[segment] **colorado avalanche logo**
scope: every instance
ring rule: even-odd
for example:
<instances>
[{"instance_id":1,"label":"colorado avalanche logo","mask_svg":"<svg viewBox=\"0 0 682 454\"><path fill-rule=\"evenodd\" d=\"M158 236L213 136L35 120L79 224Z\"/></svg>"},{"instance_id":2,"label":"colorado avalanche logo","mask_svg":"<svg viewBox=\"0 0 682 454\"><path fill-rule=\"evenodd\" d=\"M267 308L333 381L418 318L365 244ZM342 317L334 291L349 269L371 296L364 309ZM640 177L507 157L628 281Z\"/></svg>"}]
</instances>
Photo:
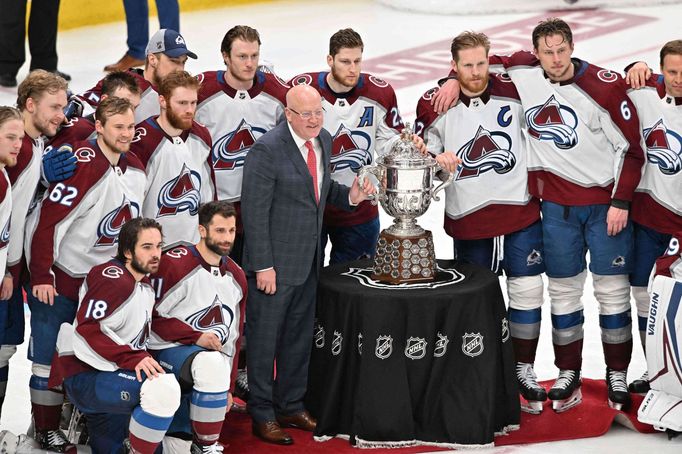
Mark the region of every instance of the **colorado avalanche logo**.
<instances>
[{"instance_id":1,"label":"colorado avalanche logo","mask_svg":"<svg viewBox=\"0 0 682 454\"><path fill-rule=\"evenodd\" d=\"M213 166L216 171L227 170L232 170L243 166L245 158L251 147L260 136L267 131L263 128L255 127L242 120L235 130L216 140L212 150Z\"/></svg>"},{"instance_id":2,"label":"colorado avalanche logo","mask_svg":"<svg viewBox=\"0 0 682 454\"><path fill-rule=\"evenodd\" d=\"M356 172L363 166L371 164L372 160L372 154L369 150L371 149L372 141L369 135L361 131L354 131L341 124L333 137L331 163L332 172L349 168Z\"/></svg>"},{"instance_id":3,"label":"colorado avalanche logo","mask_svg":"<svg viewBox=\"0 0 682 454\"><path fill-rule=\"evenodd\" d=\"M131 219L138 217L140 213L140 209L138 204L130 201L124 196L123 200L120 206L106 214L99 223L97 227L97 233L98 239L94 246L109 246L117 243L119 234L122 227L125 223Z\"/></svg>"},{"instance_id":4,"label":"colorado avalanche logo","mask_svg":"<svg viewBox=\"0 0 682 454\"><path fill-rule=\"evenodd\" d=\"M303 85L310 85L312 82L312 76L308 74L301 74L292 79L292 86Z\"/></svg>"},{"instance_id":5,"label":"colorado avalanche logo","mask_svg":"<svg viewBox=\"0 0 682 454\"><path fill-rule=\"evenodd\" d=\"M0 249L2 249L6 247L9 241L10 237L10 226L11 216L10 216L4 226L1 232L0 233Z\"/></svg>"},{"instance_id":6,"label":"colorado avalanche logo","mask_svg":"<svg viewBox=\"0 0 682 454\"><path fill-rule=\"evenodd\" d=\"M146 313L147 319L143 327L132 342L131 341L131 346L135 349L140 350L144 350L146 349L150 333L151 318Z\"/></svg>"},{"instance_id":7,"label":"colorado avalanche logo","mask_svg":"<svg viewBox=\"0 0 682 454\"><path fill-rule=\"evenodd\" d=\"M543 105L536 106L528 110L525 114L530 136L538 140L553 141L558 148L564 150L570 149L576 146L578 142L578 138L575 130L578 123L577 116L571 107L560 105L553 94Z\"/></svg>"},{"instance_id":8,"label":"colorado avalanche logo","mask_svg":"<svg viewBox=\"0 0 682 454\"><path fill-rule=\"evenodd\" d=\"M186 164L183 168L178 176L164 184L160 190L157 202L159 209L156 217L171 216L184 211L188 211L193 216L197 214L200 203L200 198L201 178L198 172L189 169Z\"/></svg>"},{"instance_id":9,"label":"colorado avalanche logo","mask_svg":"<svg viewBox=\"0 0 682 454\"><path fill-rule=\"evenodd\" d=\"M676 132L667 128L661 119L650 128L644 129L643 133L647 149L646 152L648 162L657 166L662 173L666 175L672 175L676 174L682 170L682 137Z\"/></svg>"},{"instance_id":10,"label":"colorado avalanche logo","mask_svg":"<svg viewBox=\"0 0 682 454\"><path fill-rule=\"evenodd\" d=\"M217 294L211 305L192 314L187 318L187 322L197 331L210 331L216 334L223 344L227 341L234 316L233 312L227 305L223 305ZM229 315L229 321L225 321L225 314Z\"/></svg>"},{"instance_id":11,"label":"colorado avalanche logo","mask_svg":"<svg viewBox=\"0 0 682 454\"><path fill-rule=\"evenodd\" d=\"M479 126L475 136L458 150L456 154L463 160L462 165L456 176L457 180L476 177L485 172L492 170L499 174L503 174L508 172L513 169L516 163L516 159L514 155L510 150L512 145L512 139L505 133L495 131L491 132Z\"/></svg>"}]
</instances>

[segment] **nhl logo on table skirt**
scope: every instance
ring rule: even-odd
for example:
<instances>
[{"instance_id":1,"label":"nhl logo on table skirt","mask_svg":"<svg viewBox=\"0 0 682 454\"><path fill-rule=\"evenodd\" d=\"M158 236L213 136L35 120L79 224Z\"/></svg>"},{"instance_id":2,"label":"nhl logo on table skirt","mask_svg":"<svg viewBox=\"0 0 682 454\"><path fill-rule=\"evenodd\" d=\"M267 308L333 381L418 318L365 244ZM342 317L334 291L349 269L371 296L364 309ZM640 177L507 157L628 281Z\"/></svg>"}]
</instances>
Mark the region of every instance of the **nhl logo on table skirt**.
<instances>
[{"instance_id":1,"label":"nhl logo on table skirt","mask_svg":"<svg viewBox=\"0 0 682 454\"><path fill-rule=\"evenodd\" d=\"M376 341L375 355L380 359L386 359L391 355L392 351L392 344L393 340L391 336L379 336Z\"/></svg>"},{"instance_id":2,"label":"nhl logo on table skirt","mask_svg":"<svg viewBox=\"0 0 682 454\"><path fill-rule=\"evenodd\" d=\"M508 321L505 317L502 320L502 342L505 344L510 337L510 333L509 328Z\"/></svg>"},{"instance_id":3,"label":"nhl logo on table skirt","mask_svg":"<svg viewBox=\"0 0 682 454\"><path fill-rule=\"evenodd\" d=\"M406 344L405 353L406 357L414 360L423 358L425 356L427 343L425 339L416 337L409 337Z\"/></svg>"},{"instance_id":4,"label":"nhl logo on table skirt","mask_svg":"<svg viewBox=\"0 0 682 454\"><path fill-rule=\"evenodd\" d=\"M337 331L334 331L333 336L334 336L332 341L331 350L332 354L336 356L340 354L342 349L342 346L343 338L342 334Z\"/></svg>"},{"instance_id":5,"label":"nhl logo on table skirt","mask_svg":"<svg viewBox=\"0 0 682 454\"><path fill-rule=\"evenodd\" d=\"M316 348L320 349L324 347L325 343L325 331L322 325L318 324L315 326L314 333L314 343Z\"/></svg>"},{"instance_id":6,"label":"nhl logo on table skirt","mask_svg":"<svg viewBox=\"0 0 682 454\"><path fill-rule=\"evenodd\" d=\"M483 341L483 336L479 333L465 333L462 337L462 350L464 354L471 357L475 357L479 355L483 352L484 348Z\"/></svg>"},{"instance_id":7,"label":"nhl logo on table skirt","mask_svg":"<svg viewBox=\"0 0 682 454\"><path fill-rule=\"evenodd\" d=\"M435 343L435 346L433 356L436 357L440 357L444 356L447 350L447 346L449 342L447 335L442 335L439 331L437 334L438 339Z\"/></svg>"}]
</instances>

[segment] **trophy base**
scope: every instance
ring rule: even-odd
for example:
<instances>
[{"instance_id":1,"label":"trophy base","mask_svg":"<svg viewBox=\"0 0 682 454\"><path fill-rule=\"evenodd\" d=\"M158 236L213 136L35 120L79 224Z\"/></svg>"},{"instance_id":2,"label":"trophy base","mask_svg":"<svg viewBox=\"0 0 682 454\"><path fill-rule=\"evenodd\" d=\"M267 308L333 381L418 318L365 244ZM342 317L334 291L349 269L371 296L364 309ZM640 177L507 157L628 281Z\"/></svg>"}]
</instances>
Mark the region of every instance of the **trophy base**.
<instances>
[{"instance_id":1,"label":"trophy base","mask_svg":"<svg viewBox=\"0 0 682 454\"><path fill-rule=\"evenodd\" d=\"M433 240L431 231L425 231L419 235L405 236L398 236L391 233L387 229L380 232L371 278L381 282L396 284L431 281L435 279L436 265Z\"/></svg>"}]
</instances>

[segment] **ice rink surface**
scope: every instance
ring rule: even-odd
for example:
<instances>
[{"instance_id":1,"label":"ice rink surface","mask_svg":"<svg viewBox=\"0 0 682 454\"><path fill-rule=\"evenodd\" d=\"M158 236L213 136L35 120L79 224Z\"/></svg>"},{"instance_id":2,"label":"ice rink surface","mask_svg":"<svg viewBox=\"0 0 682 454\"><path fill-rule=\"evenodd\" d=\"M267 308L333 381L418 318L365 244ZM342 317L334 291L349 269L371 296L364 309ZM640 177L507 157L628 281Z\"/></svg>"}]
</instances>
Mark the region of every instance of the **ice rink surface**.
<instances>
[{"instance_id":1,"label":"ice rink surface","mask_svg":"<svg viewBox=\"0 0 682 454\"><path fill-rule=\"evenodd\" d=\"M234 25L247 24L259 30L262 39L261 58L271 63L279 77L287 79L301 72L325 70L329 36L339 29L351 27L360 33L365 44L363 69L385 79L394 85L403 117L409 121L413 120L417 99L449 69L449 43L453 36L465 30L485 31L491 39L494 52L507 52L530 47L530 32L538 21L553 15L564 17L574 30L575 56L604 67L619 71L631 61L644 60L653 68L658 68L658 51L663 43L679 37L679 22L682 17L682 4L645 7L611 7L604 9L548 13L545 9L567 6L562 0L522 0L526 12L460 16L399 11L367 0L346 0L341 1L283 1L181 14L181 29L190 50L198 54L199 60L189 60L186 69L193 73L224 68L220 53L220 43L225 32ZM59 69L72 75L71 89L78 94L91 87L104 75L102 67L121 58L125 50L125 23L119 23L67 31L58 35ZM655 453L682 453L682 436L669 442L664 434L640 435L616 424L606 435L598 438L477 450L482 453ZM28 386L30 366L26 358L27 340L11 360L9 384L0 427L17 433L26 431L30 417ZM583 297L585 308L585 331L583 376L603 379L605 370L598 326L598 311L589 277ZM452 258L452 241L443 231L443 204L435 202L419 221L420 225L433 231L438 258ZM543 307L543 323L536 369L540 379L553 379L558 371L553 365L549 304L548 298ZM633 360L628 375L629 381L640 376L645 367L635 323ZM16 99L16 89L0 88L0 104L13 105ZM382 213L382 229L390 225L391 219ZM28 71L27 63L17 76L20 81ZM156 18L152 18L150 30L158 29ZM542 5L533 11L532 4Z\"/></svg>"}]
</instances>

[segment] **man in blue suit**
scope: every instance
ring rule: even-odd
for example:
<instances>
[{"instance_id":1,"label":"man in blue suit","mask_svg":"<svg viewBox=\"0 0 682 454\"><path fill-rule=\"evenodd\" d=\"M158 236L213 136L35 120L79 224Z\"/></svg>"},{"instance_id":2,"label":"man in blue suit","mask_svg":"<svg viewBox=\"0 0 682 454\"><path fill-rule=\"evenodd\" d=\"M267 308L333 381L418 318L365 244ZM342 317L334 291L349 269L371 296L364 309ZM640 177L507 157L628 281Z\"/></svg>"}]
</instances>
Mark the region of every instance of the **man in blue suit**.
<instances>
[{"instance_id":1,"label":"man in blue suit","mask_svg":"<svg viewBox=\"0 0 682 454\"><path fill-rule=\"evenodd\" d=\"M249 292L246 320L249 340L247 366L250 395L248 407L253 420L253 434L268 442L287 445L294 441L282 428L292 427L310 431L314 430L316 423L303 406L312 340L317 283L321 264L320 237L325 204L329 203L350 210L375 190L368 181L361 190L356 177L351 189L330 179L331 135L322 128L324 116L319 93L309 85L292 87L287 94L286 119L259 139L252 147L245 161L241 203L245 237L244 269L247 273ZM278 362L274 379L274 361Z\"/></svg>"}]
</instances>

